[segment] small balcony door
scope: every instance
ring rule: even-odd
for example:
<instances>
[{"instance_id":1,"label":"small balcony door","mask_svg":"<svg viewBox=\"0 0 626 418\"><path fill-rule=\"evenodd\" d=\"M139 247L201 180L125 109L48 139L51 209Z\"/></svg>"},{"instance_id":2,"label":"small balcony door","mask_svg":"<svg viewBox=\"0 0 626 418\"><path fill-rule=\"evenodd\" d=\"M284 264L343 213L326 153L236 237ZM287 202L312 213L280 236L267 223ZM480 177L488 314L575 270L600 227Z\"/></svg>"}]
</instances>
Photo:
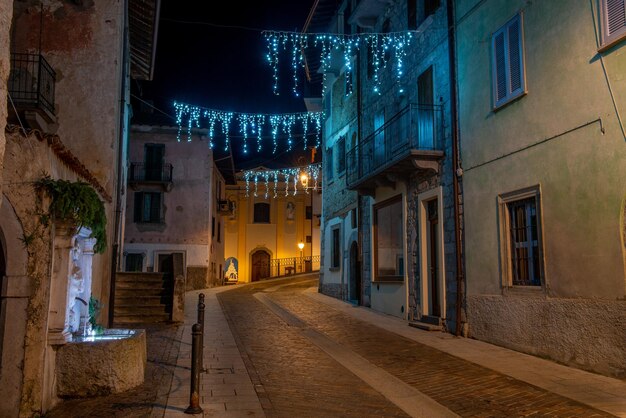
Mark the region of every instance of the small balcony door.
<instances>
[{"instance_id":1,"label":"small balcony door","mask_svg":"<svg viewBox=\"0 0 626 418\"><path fill-rule=\"evenodd\" d=\"M435 119L434 111L433 72L431 66L418 77L417 85L418 83L418 144L420 149L434 149L434 142L435 134L434 125Z\"/></svg>"},{"instance_id":2,"label":"small balcony door","mask_svg":"<svg viewBox=\"0 0 626 418\"><path fill-rule=\"evenodd\" d=\"M162 181L164 159L164 150L165 148L163 144L145 144L145 179L149 181Z\"/></svg>"}]
</instances>

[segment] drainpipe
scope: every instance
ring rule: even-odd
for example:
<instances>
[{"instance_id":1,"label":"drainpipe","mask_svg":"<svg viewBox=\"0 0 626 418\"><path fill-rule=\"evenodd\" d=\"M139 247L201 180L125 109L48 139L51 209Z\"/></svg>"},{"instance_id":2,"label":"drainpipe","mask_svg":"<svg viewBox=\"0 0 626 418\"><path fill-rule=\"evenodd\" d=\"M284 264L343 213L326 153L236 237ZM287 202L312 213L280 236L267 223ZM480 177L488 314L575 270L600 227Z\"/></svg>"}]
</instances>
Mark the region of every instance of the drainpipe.
<instances>
[{"instance_id":1,"label":"drainpipe","mask_svg":"<svg viewBox=\"0 0 626 418\"><path fill-rule=\"evenodd\" d=\"M121 245L119 241L122 239L121 224L125 220L121 218L122 204L123 188L125 187L124 164L124 148L126 144L125 138L127 125L127 105L128 107L127 95L129 71L128 72L129 60L129 51L128 44L129 40L128 5L128 0L125 0L123 5L124 21L122 40L122 57L120 99L119 136L119 140L117 160L117 179L115 201L115 216L114 233L112 249L111 270L108 321L111 327L114 319L115 285Z\"/></svg>"},{"instance_id":2,"label":"drainpipe","mask_svg":"<svg viewBox=\"0 0 626 418\"><path fill-rule=\"evenodd\" d=\"M363 284L363 280L364 276L363 271L363 263L362 259L363 249L362 228L363 228L361 208L361 195L357 192L357 227L358 259L359 277L360 282L358 300L358 305L363 305L364 298L363 295L365 286ZM356 91L357 97L357 137L359 143L362 137L362 86L362 59L361 50L357 50L357 87ZM358 157L352 160L355 164L359 164Z\"/></svg>"},{"instance_id":3,"label":"drainpipe","mask_svg":"<svg viewBox=\"0 0 626 418\"><path fill-rule=\"evenodd\" d=\"M451 109L452 143L453 165L453 182L455 241L456 271L456 283L457 287L456 298L456 324L455 335L459 337L462 333L461 321L462 319L462 307L464 292L464 285L462 255L462 242L460 226L460 209L459 198L461 197L459 183L459 178L462 174L460 163L458 144L459 134L458 130L457 97L456 63L455 44L455 28L454 5L453 0L447 0L448 45L449 53L449 61Z\"/></svg>"}]
</instances>

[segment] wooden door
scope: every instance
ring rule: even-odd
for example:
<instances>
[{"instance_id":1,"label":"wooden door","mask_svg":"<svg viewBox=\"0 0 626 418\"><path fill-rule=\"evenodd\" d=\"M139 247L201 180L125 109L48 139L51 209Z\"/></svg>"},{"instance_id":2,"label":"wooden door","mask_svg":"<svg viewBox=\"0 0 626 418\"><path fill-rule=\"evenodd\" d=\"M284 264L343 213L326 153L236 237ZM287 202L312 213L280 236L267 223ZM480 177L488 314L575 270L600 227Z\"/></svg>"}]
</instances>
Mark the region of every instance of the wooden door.
<instances>
[{"instance_id":1,"label":"wooden door","mask_svg":"<svg viewBox=\"0 0 626 418\"><path fill-rule=\"evenodd\" d=\"M266 278L270 276L270 255L265 251L261 250L256 252L252 255L252 270L251 281L257 281L261 279Z\"/></svg>"},{"instance_id":2,"label":"wooden door","mask_svg":"<svg viewBox=\"0 0 626 418\"><path fill-rule=\"evenodd\" d=\"M439 252L438 250L439 244L438 211L437 212L438 202L436 198L435 200L429 201L427 206L428 210L428 218L429 238L428 242L429 250L429 271L431 307L430 314L437 317L441 316L439 301Z\"/></svg>"}]
</instances>

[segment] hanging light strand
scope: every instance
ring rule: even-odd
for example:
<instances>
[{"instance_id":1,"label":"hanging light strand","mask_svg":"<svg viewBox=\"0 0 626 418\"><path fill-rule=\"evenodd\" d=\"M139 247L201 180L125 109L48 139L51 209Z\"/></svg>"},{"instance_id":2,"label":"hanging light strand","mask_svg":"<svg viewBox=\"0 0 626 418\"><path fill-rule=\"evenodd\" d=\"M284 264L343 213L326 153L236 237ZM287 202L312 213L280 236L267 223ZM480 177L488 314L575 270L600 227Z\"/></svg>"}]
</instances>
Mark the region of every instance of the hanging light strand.
<instances>
[{"instance_id":1,"label":"hanging light strand","mask_svg":"<svg viewBox=\"0 0 626 418\"><path fill-rule=\"evenodd\" d=\"M337 34L329 33L305 33L281 31L262 31L268 48L267 61L272 69L274 94L279 94L279 83L280 47L291 54L291 64L293 72L293 91L296 96L300 95L299 90L298 69L304 65L303 51L311 46L318 48L320 55L320 62L323 72L323 87L325 88L326 73L336 53L341 53L347 78L352 71L352 56L360 49L369 49L373 59L374 91L379 93L381 80L380 71L386 67L392 56L395 62L395 73L398 80L404 73L403 63L409 48L419 32L414 30L410 31L379 33ZM348 78L347 87L347 94L352 92L352 82Z\"/></svg>"},{"instance_id":2,"label":"hanging light strand","mask_svg":"<svg viewBox=\"0 0 626 418\"><path fill-rule=\"evenodd\" d=\"M311 182L313 182L313 190L317 190L321 174L322 163L315 163L306 166L269 170L249 170L243 171L242 176L246 186L246 196L249 196L251 188L253 187L253 196L258 198L260 188L259 181L265 184L262 186L265 188L264 197L268 198L270 189L273 182L273 197L278 198L278 182L284 183L285 189L285 196L289 196L289 194L296 195L300 189L308 194ZM303 179L303 176L306 180L306 185ZM252 181L255 184L251 185Z\"/></svg>"},{"instance_id":3,"label":"hanging light strand","mask_svg":"<svg viewBox=\"0 0 626 418\"><path fill-rule=\"evenodd\" d=\"M178 129L177 138L179 143L184 137L187 141L191 141L193 129L205 126L208 130L209 146L213 149L217 123L221 126L221 132L225 139L224 150L228 150L230 146L230 137L231 125L235 122L243 139L243 154L248 153L248 139L256 136L257 152L261 152L263 148L263 137L271 137L273 144L273 154L277 151L279 145L277 139L279 130L287 135L286 146L290 151L293 145L294 130L298 125L306 135L312 129L315 133L317 146L319 146L323 116L323 112L308 112L277 114L260 114L228 112L221 110L204 108L175 101L174 105Z\"/></svg>"}]
</instances>

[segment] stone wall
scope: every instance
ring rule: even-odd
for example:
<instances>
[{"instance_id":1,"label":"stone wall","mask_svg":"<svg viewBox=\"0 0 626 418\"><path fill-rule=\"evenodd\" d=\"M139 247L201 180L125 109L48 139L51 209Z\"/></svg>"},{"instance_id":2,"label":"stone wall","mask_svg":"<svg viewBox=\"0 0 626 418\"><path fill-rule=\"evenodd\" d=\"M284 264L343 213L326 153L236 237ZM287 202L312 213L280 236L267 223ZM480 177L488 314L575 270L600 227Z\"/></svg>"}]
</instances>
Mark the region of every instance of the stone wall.
<instances>
[{"instance_id":1,"label":"stone wall","mask_svg":"<svg viewBox=\"0 0 626 418\"><path fill-rule=\"evenodd\" d=\"M6 82L10 71L10 35L11 23L13 12L13 0L0 0L0 91L0 193L2 193L3 175L3 164L5 148L5 127L7 116L7 86ZM2 203L2 199L0 199L0 206Z\"/></svg>"},{"instance_id":2,"label":"stone wall","mask_svg":"<svg viewBox=\"0 0 626 418\"><path fill-rule=\"evenodd\" d=\"M362 92L362 140L374 131L374 116L383 111L386 121L409 104L418 102L417 77L432 66L433 76L434 104L441 107L443 123L443 145L444 157L439 167L439 174L410 173L406 178L407 190L407 219L406 232L408 287L409 296L408 319L417 319L419 308L419 249L416 240L418 226L416 216L418 193L442 186L444 213L439 216L444 224L444 245L446 301L447 312L441 314L447 319L447 328L454 331L456 324L456 264L453 179L454 170L452 162L452 136L449 65L449 55L447 37L447 11L444 1L434 14L425 20L419 29L419 33L404 60L404 67L410 69L402 78L401 83L396 80L395 61L379 72L380 85L379 92L374 92L374 78L367 77L367 60L364 56L359 67L363 83ZM359 212L361 217L362 263L364 293L369 299L372 279L371 246L371 213L373 201L368 198L362 198ZM379 19L377 28L381 27L383 21L389 19L392 30L404 30L406 26L406 2L401 2L389 8Z\"/></svg>"},{"instance_id":3,"label":"stone wall","mask_svg":"<svg viewBox=\"0 0 626 418\"><path fill-rule=\"evenodd\" d=\"M530 354L548 358L564 364L622 379L626 378L626 301L612 301L573 299L555 299L539 297L475 296L468 296L468 315L471 319L469 336Z\"/></svg>"},{"instance_id":4,"label":"stone wall","mask_svg":"<svg viewBox=\"0 0 626 418\"><path fill-rule=\"evenodd\" d=\"M336 283L331 283L327 284L323 282L320 286L320 292L324 294L338 299L342 299L342 296L348 294L348 284L343 285Z\"/></svg>"},{"instance_id":5,"label":"stone wall","mask_svg":"<svg viewBox=\"0 0 626 418\"><path fill-rule=\"evenodd\" d=\"M58 161L53 152L45 142L40 142L32 135L26 138L19 134L8 134L5 157L4 179L6 183L3 192L21 224L24 236L20 238L28 254L27 269L27 279L30 283L26 312L13 311L15 322L25 314L23 378L20 405L20 415L30 416L42 410L45 386L44 381L44 353L47 349L47 327L51 280L50 276L52 259L52 229L50 223L43 222L40 216L47 205L45 198L34 191L32 183L40 178L43 171L54 176L74 180L78 179L76 175Z\"/></svg>"},{"instance_id":6,"label":"stone wall","mask_svg":"<svg viewBox=\"0 0 626 418\"><path fill-rule=\"evenodd\" d=\"M187 272L185 285L186 291L203 289L208 287L208 268L203 266L187 266Z\"/></svg>"}]
</instances>

